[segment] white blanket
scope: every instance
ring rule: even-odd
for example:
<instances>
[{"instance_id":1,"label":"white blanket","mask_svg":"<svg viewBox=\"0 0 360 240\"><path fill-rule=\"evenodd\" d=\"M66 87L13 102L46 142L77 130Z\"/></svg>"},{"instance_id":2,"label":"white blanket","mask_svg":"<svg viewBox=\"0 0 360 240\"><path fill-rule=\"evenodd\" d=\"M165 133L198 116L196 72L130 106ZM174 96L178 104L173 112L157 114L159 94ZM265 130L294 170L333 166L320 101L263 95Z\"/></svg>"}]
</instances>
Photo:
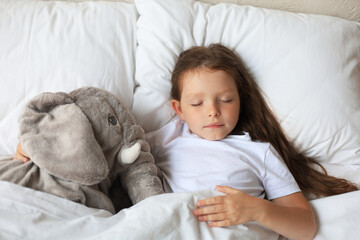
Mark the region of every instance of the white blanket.
<instances>
[{"instance_id":1,"label":"white blanket","mask_svg":"<svg viewBox=\"0 0 360 240\"><path fill-rule=\"evenodd\" d=\"M212 196L215 192L204 192L167 194L151 197L128 209L123 210L114 216L103 210L94 209L45 193L26 188L10 183L0 181L0 239L49 239L53 240L60 239L277 239L278 235L254 223L226 228L209 228L206 223L199 223L192 213L197 199ZM360 220L359 212L360 208L358 202L360 198L360 191L312 201L319 220L319 232L315 239L350 239L355 236L360 236L360 231L358 227Z\"/></svg>"}]
</instances>

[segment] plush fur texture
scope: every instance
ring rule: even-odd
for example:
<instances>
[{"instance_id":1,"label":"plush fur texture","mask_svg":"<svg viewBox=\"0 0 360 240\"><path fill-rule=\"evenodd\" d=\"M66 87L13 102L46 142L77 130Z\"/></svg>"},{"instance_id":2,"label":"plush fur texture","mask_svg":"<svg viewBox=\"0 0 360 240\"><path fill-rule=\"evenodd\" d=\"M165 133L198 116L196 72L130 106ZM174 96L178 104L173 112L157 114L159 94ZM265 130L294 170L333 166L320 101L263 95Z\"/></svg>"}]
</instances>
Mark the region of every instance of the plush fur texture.
<instances>
[{"instance_id":1,"label":"plush fur texture","mask_svg":"<svg viewBox=\"0 0 360 240\"><path fill-rule=\"evenodd\" d=\"M91 207L104 209L114 213L119 210L130 205L129 197L134 204L150 196L163 193L162 184L159 177L160 172L155 165L148 144L144 141L145 135L143 129L137 124L131 112L112 94L101 89L90 87L84 87L68 93L44 93L34 98L27 105L19 120L19 140L24 150L30 157L30 161L26 163L11 159L4 159L0 161L0 180L10 181L17 184L53 194ZM116 180L118 191L114 189L109 193L111 186ZM117 199L114 203L110 200L111 195Z\"/></svg>"}]
</instances>

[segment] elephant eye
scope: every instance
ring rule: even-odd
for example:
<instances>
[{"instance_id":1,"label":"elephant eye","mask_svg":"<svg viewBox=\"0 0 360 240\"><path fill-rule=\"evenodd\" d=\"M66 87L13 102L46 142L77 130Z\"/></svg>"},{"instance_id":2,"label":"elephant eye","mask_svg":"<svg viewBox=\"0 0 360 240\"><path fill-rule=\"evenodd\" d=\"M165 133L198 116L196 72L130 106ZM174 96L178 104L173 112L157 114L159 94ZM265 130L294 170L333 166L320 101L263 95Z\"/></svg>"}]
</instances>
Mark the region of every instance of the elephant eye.
<instances>
[{"instance_id":1,"label":"elephant eye","mask_svg":"<svg viewBox=\"0 0 360 240\"><path fill-rule=\"evenodd\" d=\"M117 120L115 116L109 116L108 119L109 126L110 124L115 126L117 124Z\"/></svg>"}]
</instances>

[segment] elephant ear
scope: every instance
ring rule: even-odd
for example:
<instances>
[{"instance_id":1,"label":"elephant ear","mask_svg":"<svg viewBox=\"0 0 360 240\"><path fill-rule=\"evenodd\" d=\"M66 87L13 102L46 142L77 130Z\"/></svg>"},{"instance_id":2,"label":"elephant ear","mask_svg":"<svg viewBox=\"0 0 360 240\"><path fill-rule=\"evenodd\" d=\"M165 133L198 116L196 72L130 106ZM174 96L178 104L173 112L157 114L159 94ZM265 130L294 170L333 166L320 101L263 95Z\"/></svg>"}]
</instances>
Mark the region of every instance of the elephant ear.
<instances>
[{"instance_id":1,"label":"elephant ear","mask_svg":"<svg viewBox=\"0 0 360 240\"><path fill-rule=\"evenodd\" d=\"M85 115L68 94L64 93L45 93L36 97L28 103L19 119L19 139L23 149L37 166L54 176L64 180L86 185L98 184L108 176L108 166L101 148L95 138L91 124Z\"/></svg>"}]
</instances>

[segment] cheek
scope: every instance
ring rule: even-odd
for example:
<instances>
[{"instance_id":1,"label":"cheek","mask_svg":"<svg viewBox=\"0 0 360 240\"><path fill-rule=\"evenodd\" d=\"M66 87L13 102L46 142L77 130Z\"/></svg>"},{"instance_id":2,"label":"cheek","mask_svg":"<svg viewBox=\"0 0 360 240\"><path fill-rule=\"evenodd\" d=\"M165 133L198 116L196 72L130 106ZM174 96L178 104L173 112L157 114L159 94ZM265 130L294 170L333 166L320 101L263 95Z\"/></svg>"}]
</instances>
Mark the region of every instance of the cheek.
<instances>
[{"instance_id":1,"label":"cheek","mask_svg":"<svg viewBox=\"0 0 360 240\"><path fill-rule=\"evenodd\" d=\"M201 124L201 112L199 110L191 109L186 109L188 110L183 111L183 120L186 121L189 126L195 127L199 124Z\"/></svg>"},{"instance_id":2,"label":"cheek","mask_svg":"<svg viewBox=\"0 0 360 240\"><path fill-rule=\"evenodd\" d=\"M191 111L186 111L183 116L184 116L184 117L187 122L190 122L194 124L195 123L200 120L199 117L199 112L194 111L190 110Z\"/></svg>"},{"instance_id":3,"label":"cheek","mask_svg":"<svg viewBox=\"0 0 360 240\"><path fill-rule=\"evenodd\" d=\"M181 106L182 112L182 120L186 121L186 122L192 119L193 115L193 113L192 109L185 105L183 105Z\"/></svg>"},{"instance_id":4,"label":"cheek","mask_svg":"<svg viewBox=\"0 0 360 240\"><path fill-rule=\"evenodd\" d=\"M233 122L237 123L239 117L240 111L240 107L238 106L233 106L228 109L227 110L227 116L231 119L232 119Z\"/></svg>"}]
</instances>

